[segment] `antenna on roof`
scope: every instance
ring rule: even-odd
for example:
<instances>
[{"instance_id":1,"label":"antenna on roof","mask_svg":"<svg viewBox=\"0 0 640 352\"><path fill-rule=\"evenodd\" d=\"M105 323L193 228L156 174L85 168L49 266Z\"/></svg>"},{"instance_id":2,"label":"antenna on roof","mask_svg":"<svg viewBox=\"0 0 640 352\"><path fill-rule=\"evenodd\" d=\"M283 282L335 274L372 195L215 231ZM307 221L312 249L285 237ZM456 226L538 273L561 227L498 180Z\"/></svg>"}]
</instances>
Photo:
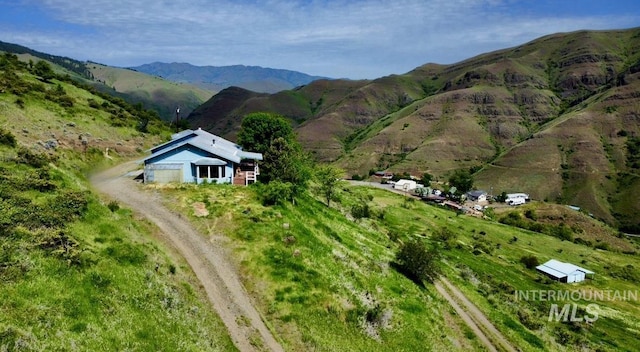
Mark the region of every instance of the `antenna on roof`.
<instances>
[{"instance_id":1,"label":"antenna on roof","mask_svg":"<svg viewBox=\"0 0 640 352\"><path fill-rule=\"evenodd\" d=\"M179 132L179 128L180 112L180 106L176 107L176 132Z\"/></svg>"}]
</instances>

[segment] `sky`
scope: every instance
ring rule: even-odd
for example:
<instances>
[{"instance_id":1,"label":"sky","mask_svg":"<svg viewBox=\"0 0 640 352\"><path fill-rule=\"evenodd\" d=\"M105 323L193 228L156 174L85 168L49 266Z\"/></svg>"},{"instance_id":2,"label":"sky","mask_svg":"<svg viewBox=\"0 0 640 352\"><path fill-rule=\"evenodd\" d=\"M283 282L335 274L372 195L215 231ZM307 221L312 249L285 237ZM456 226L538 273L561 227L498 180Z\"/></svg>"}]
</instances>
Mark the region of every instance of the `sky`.
<instances>
[{"instance_id":1,"label":"sky","mask_svg":"<svg viewBox=\"0 0 640 352\"><path fill-rule=\"evenodd\" d=\"M120 67L131 67L154 62L184 62L200 66L248 65L284 69L333 78L372 79L392 74L402 74L426 63L450 64L490 51L516 46L548 34L586 29L598 30L640 27L640 5L634 0L333 0L172 0L0 0L0 41L22 45L41 52Z\"/></svg>"}]
</instances>

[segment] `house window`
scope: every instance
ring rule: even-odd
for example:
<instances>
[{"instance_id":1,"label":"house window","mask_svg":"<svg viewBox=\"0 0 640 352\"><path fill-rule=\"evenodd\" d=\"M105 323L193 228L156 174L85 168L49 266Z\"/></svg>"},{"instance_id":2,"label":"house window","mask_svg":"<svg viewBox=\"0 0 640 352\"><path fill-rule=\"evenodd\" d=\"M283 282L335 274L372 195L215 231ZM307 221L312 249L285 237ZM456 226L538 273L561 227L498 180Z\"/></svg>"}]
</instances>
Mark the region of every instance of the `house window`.
<instances>
[{"instance_id":1,"label":"house window","mask_svg":"<svg viewBox=\"0 0 640 352\"><path fill-rule=\"evenodd\" d=\"M200 165L198 166L197 167L197 172L198 178L224 178L225 176L225 167L223 166L205 165Z\"/></svg>"}]
</instances>

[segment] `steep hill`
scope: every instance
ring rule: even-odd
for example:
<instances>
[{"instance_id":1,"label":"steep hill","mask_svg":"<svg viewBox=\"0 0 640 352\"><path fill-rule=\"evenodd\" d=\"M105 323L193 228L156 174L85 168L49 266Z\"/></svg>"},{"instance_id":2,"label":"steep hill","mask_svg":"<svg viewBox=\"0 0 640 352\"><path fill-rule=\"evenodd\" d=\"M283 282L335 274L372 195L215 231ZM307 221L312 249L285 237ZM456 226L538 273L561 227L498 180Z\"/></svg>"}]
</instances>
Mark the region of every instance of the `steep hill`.
<instances>
[{"instance_id":1,"label":"steep hill","mask_svg":"<svg viewBox=\"0 0 640 352\"><path fill-rule=\"evenodd\" d=\"M175 119L176 108L180 106L180 114L186 116L194 109L211 98L215 91L208 90L185 83L178 83L127 69L112 67L95 63L87 63L86 65L93 78L116 91L127 95L130 101L142 103L146 108L153 109L165 120Z\"/></svg>"},{"instance_id":2,"label":"steep hill","mask_svg":"<svg viewBox=\"0 0 640 352\"><path fill-rule=\"evenodd\" d=\"M52 74L41 65L30 67L15 55L3 53L0 59L0 210L0 350L47 351L76 349L87 351L110 350L236 350L219 317L214 314L194 276L185 262L154 238L155 229L113 201L107 203L92 191L85 174L112 163L140 156L140 152L169 137L169 129L153 113L128 104L122 99L104 94L65 75Z\"/></svg>"},{"instance_id":3,"label":"steep hill","mask_svg":"<svg viewBox=\"0 0 640 352\"><path fill-rule=\"evenodd\" d=\"M244 114L255 111L270 111L285 115L295 123L300 141L320 160L335 162L351 173L366 173L370 170L408 171L417 175L426 172L442 178L455 169L474 168L477 186L496 192L525 191L537 199L546 199L581 206L598 217L629 231L640 231L640 221L631 215L640 211L640 203L632 196L638 194L640 180L632 152L640 132L639 112L640 28L615 31L584 31L546 36L523 45L482 55L451 65L428 64L402 75L394 75L370 81L318 81L298 89L264 97L250 97L236 102L236 109L203 125L212 126L212 132L230 136ZM208 120L206 115L200 114L200 121ZM214 103L208 109L217 110ZM225 120L223 129L219 121Z\"/></svg>"},{"instance_id":4,"label":"steep hill","mask_svg":"<svg viewBox=\"0 0 640 352\"><path fill-rule=\"evenodd\" d=\"M312 76L302 73L288 70L267 68L256 66L235 65L229 66L196 66L186 63L165 63L157 62L134 67L130 69L156 76L175 82L192 84L207 90L217 91L234 86L261 93L273 93L307 84L314 80L327 78L318 76Z\"/></svg>"},{"instance_id":5,"label":"steep hill","mask_svg":"<svg viewBox=\"0 0 640 352\"><path fill-rule=\"evenodd\" d=\"M131 104L142 104L143 108L154 109L163 120L171 120L175 118L176 107L181 107L181 114L187 116L190 111L210 98L215 92L184 83L176 83L126 69L107 66L91 62L84 62L70 58L53 55L36 51L20 45L0 41L0 52L6 52L16 54L22 61L33 64L41 60L49 62L56 73L66 75L75 80L92 86L95 90L121 98Z\"/></svg>"}]
</instances>

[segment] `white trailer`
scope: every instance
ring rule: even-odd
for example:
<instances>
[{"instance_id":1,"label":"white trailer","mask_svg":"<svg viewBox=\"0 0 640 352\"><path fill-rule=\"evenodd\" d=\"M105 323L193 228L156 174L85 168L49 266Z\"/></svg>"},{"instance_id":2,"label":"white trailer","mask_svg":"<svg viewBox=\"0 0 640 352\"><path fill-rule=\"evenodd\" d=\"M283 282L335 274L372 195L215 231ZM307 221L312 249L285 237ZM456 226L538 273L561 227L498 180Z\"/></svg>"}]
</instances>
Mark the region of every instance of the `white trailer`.
<instances>
[{"instance_id":1,"label":"white trailer","mask_svg":"<svg viewBox=\"0 0 640 352\"><path fill-rule=\"evenodd\" d=\"M505 203L506 201L507 203L511 200L518 199L523 199L525 202L529 200L529 195L525 193L511 193L506 195Z\"/></svg>"},{"instance_id":2,"label":"white trailer","mask_svg":"<svg viewBox=\"0 0 640 352\"><path fill-rule=\"evenodd\" d=\"M525 198L510 198L512 199L507 199L506 202L508 205L515 206L525 204L526 202Z\"/></svg>"}]
</instances>

